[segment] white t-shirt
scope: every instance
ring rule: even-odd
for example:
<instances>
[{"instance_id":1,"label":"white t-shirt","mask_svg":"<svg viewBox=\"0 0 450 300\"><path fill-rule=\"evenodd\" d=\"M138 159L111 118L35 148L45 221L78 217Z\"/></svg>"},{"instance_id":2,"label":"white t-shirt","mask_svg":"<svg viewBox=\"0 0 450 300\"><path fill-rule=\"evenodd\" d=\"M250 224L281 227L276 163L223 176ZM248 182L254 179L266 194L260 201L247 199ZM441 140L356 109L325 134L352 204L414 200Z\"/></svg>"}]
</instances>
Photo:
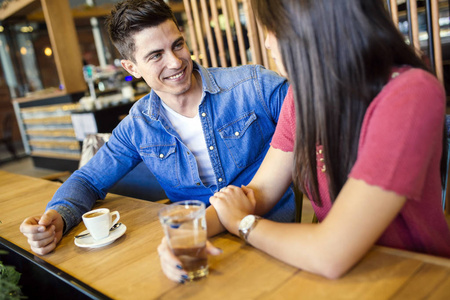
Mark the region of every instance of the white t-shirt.
<instances>
[{"instance_id":1,"label":"white t-shirt","mask_svg":"<svg viewBox=\"0 0 450 300\"><path fill-rule=\"evenodd\" d=\"M200 178L206 186L213 184L216 184L216 180L206 144L200 118L198 113L194 118L186 117L176 112L169 107L162 101L161 102L165 112L165 114L172 124L175 130L179 135L184 144L188 147L196 159Z\"/></svg>"}]
</instances>

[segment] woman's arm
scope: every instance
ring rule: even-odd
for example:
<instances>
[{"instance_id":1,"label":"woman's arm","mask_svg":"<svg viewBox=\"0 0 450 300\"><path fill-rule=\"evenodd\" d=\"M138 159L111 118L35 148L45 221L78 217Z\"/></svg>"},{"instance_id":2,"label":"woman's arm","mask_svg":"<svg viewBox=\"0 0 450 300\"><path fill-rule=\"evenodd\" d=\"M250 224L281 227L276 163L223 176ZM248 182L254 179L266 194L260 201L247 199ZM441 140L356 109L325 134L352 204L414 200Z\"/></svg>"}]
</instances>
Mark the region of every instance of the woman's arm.
<instances>
[{"instance_id":1,"label":"woman's arm","mask_svg":"<svg viewBox=\"0 0 450 300\"><path fill-rule=\"evenodd\" d=\"M251 214L263 215L271 209L281 198L292 181L293 152L286 152L270 147L263 162L252 180L247 187L241 187L229 186L223 189L210 198L211 205L208 209L207 215L208 225L211 229L216 228L226 229L237 235L237 231L232 231L236 224L246 215ZM222 208L219 198L223 198L227 197L232 200L228 202L227 208ZM208 230L208 236L212 236L212 231ZM208 219L208 212L210 213L211 219ZM210 220L214 220L214 222L209 223ZM220 211L219 215L216 210ZM219 222L220 226L215 222ZM214 215L211 211L214 210Z\"/></svg>"},{"instance_id":2,"label":"woman's arm","mask_svg":"<svg viewBox=\"0 0 450 300\"><path fill-rule=\"evenodd\" d=\"M369 185L363 181L350 178L346 183L325 220L319 224L289 224L277 223L262 219L248 237L249 242L257 248L287 263L302 269L330 278L337 278L343 275L363 257L389 225L402 208L407 199L393 192L387 191L375 186ZM232 208L233 202L222 198L214 204L220 217ZM229 220L228 224L232 224L233 228L227 228L233 233L237 234L239 220Z\"/></svg>"},{"instance_id":3,"label":"woman's arm","mask_svg":"<svg viewBox=\"0 0 450 300\"><path fill-rule=\"evenodd\" d=\"M292 177L294 156L293 152L285 152L276 148L270 147L263 162L252 180L247 186L247 187L252 189L255 195L256 205L254 214L263 215L270 211L282 197L288 188L292 181Z\"/></svg>"},{"instance_id":4,"label":"woman's arm","mask_svg":"<svg viewBox=\"0 0 450 300\"><path fill-rule=\"evenodd\" d=\"M226 230L226 229L221 223L218 216L216 211L213 205L210 205L206 210L206 214L205 214L207 226L207 236L210 237L214 236Z\"/></svg>"},{"instance_id":5,"label":"woman's arm","mask_svg":"<svg viewBox=\"0 0 450 300\"><path fill-rule=\"evenodd\" d=\"M237 209L246 211L249 214L263 215L269 211L279 201L286 191L292 180L293 152L286 152L270 147L259 169L247 187L252 189L256 199L256 208L253 203L250 208L244 206L248 205L247 196L241 201L237 203ZM208 236L213 236L226 230L218 216L215 207L212 205L206 209L206 216L208 232ZM244 195L242 191L242 196Z\"/></svg>"}]
</instances>

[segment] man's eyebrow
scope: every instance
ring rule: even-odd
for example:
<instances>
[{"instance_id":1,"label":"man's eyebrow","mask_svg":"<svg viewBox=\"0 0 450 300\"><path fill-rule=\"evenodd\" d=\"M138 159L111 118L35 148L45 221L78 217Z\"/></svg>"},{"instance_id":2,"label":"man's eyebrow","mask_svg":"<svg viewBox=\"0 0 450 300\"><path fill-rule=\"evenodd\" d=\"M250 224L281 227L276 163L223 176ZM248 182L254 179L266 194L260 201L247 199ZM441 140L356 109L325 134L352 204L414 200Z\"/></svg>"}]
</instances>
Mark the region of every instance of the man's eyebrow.
<instances>
[{"instance_id":1,"label":"man's eyebrow","mask_svg":"<svg viewBox=\"0 0 450 300\"><path fill-rule=\"evenodd\" d=\"M172 47L176 46L180 41L183 41L184 43L184 38L185 37L181 36L179 38L175 40L172 44Z\"/></svg>"},{"instance_id":2,"label":"man's eyebrow","mask_svg":"<svg viewBox=\"0 0 450 300\"><path fill-rule=\"evenodd\" d=\"M148 58L154 54L158 53L163 52L163 49L157 49L155 50L154 50L146 54L143 58L143 59L145 62Z\"/></svg>"},{"instance_id":3,"label":"man's eyebrow","mask_svg":"<svg viewBox=\"0 0 450 300\"><path fill-rule=\"evenodd\" d=\"M143 57L144 61L148 59L148 58L154 54L159 53L165 51L162 49L155 49L148 53ZM184 37L180 36L179 38L175 40L172 44L172 47L176 46L180 41L183 41L184 43Z\"/></svg>"}]
</instances>

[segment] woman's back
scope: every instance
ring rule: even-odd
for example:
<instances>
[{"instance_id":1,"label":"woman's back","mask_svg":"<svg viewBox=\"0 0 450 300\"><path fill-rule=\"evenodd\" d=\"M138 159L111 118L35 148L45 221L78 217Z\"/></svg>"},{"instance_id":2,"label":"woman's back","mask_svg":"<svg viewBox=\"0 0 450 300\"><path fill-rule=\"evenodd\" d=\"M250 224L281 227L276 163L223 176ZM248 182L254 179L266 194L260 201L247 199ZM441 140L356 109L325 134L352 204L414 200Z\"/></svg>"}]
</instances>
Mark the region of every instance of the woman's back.
<instances>
[{"instance_id":1,"label":"woman's back","mask_svg":"<svg viewBox=\"0 0 450 300\"><path fill-rule=\"evenodd\" d=\"M445 95L443 88L434 76L420 69L401 68L394 71L390 81L373 101L366 112L361 131L357 159L348 177L362 180L368 183L407 197L407 201L399 214L383 233L376 244L442 256L450 257L450 232L442 210L440 164L442 149L442 131L444 119ZM290 135L295 138L295 113L292 100L292 93L288 93L286 104L280 116L280 123L274 136L272 146L285 151L293 151L293 139L286 138ZM322 146L317 150L317 171L322 207L312 202L319 222L325 218L332 206L326 174L326 164L323 160Z\"/></svg>"}]
</instances>

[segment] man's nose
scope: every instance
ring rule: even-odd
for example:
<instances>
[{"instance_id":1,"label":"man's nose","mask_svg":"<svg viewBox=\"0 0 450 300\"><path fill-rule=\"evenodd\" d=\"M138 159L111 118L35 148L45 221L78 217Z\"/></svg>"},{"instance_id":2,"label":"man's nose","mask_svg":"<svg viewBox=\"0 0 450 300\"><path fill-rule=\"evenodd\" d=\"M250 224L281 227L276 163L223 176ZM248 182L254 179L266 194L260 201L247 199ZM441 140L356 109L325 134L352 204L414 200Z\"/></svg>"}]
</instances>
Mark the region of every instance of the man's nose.
<instances>
[{"instance_id":1,"label":"man's nose","mask_svg":"<svg viewBox=\"0 0 450 300\"><path fill-rule=\"evenodd\" d=\"M170 54L168 56L168 61L167 65L169 68L176 69L182 66L182 60L174 52L170 52Z\"/></svg>"}]
</instances>

